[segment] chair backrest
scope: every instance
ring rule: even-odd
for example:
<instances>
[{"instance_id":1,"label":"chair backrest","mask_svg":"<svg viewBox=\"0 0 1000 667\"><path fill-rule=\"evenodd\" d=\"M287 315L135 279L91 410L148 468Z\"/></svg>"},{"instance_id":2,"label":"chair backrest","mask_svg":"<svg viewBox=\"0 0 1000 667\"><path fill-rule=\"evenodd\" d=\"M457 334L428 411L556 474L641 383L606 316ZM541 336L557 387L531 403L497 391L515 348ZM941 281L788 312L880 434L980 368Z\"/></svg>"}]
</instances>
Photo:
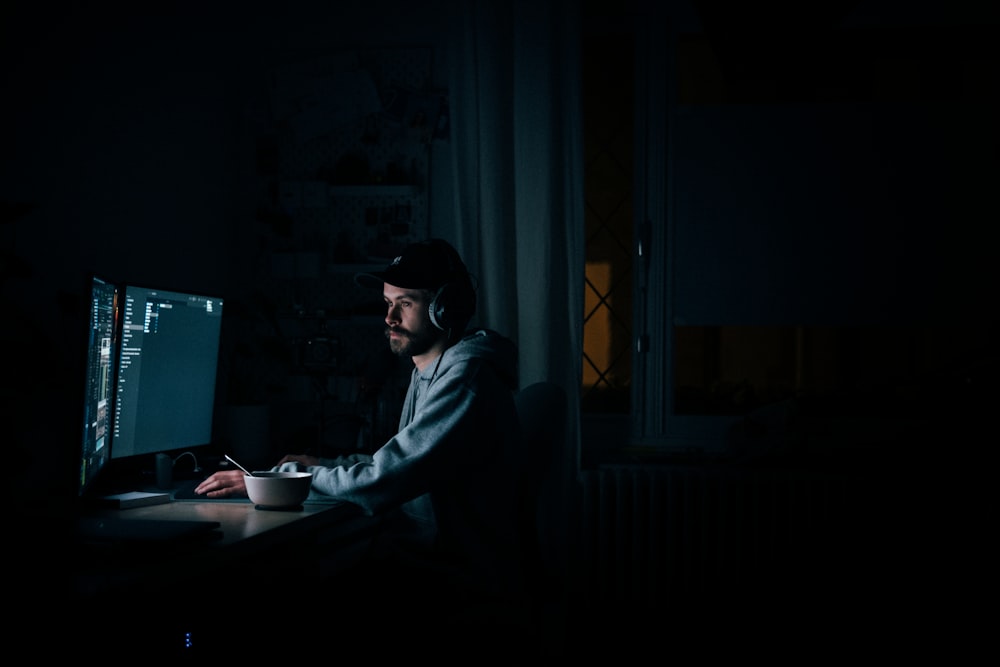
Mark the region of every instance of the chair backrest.
<instances>
[{"instance_id":1,"label":"chair backrest","mask_svg":"<svg viewBox=\"0 0 1000 667\"><path fill-rule=\"evenodd\" d=\"M553 469L556 458L563 454L567 408L567 395L565 390L555 382L541 381L524 387L516 393L514 398L522 433L522 453L524 460L520 469L522 474L520 500L521 537L525 553L526 576L536 579L543 576L543 557L541 551L539 517L542 502L542 488L545 480Z\"/></svg>"}]
</instances>

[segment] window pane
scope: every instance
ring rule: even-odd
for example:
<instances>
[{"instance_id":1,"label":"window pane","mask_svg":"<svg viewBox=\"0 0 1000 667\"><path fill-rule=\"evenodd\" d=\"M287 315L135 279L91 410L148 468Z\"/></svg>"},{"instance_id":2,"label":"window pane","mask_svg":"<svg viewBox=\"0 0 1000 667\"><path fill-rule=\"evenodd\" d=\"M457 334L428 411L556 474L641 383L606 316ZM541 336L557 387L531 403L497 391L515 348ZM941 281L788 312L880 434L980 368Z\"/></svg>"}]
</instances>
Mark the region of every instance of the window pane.
<instances>
[{"instance_id":1,"label":"window pane","mask_svg":"<svg viewBox=\"0 0 1000 667\"><path fill-rule=\"evenodd\" d=\"M630 35L601 35L586 39L584 45L584 118L586 225L586 266L584 328L584 357L582 361L582 411L600 413L629 413L632 376L632 314L633 160L633 94L632 69L633 47Z\"/></svg>"}]
</instances>

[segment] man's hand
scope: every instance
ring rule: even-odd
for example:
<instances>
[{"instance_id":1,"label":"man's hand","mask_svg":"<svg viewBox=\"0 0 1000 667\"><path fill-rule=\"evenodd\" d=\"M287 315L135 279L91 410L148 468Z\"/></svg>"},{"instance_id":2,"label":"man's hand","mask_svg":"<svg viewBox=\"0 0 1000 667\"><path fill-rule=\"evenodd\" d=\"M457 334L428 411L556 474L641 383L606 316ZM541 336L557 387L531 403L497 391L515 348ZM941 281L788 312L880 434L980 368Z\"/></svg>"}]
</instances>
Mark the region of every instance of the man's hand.
<instances>
[{"instance_id":1,"label":"man's hand","mask_svg":"<svg viewBox=\"0 0 1000 667\"><path fill-rule=\"evenodd\" d=\"M233 496L247 496L244 478L245 472L237 470L228 470L214 473L201 482L193 491L198 494L205 495L210 498L221 498Z\"/></svg>"},{"instance_id":2,"label":"man's hand","mask_svg":"<svg viewBox=\"0 0 1000 667\"><path fill-rule=\"evenodd\" d=\"M285 455L278 463L278 465L290 462L296 462L306 466L315 466L319 465L319 458L314 456L304 455Z\"/></svg>"}]
</instances>

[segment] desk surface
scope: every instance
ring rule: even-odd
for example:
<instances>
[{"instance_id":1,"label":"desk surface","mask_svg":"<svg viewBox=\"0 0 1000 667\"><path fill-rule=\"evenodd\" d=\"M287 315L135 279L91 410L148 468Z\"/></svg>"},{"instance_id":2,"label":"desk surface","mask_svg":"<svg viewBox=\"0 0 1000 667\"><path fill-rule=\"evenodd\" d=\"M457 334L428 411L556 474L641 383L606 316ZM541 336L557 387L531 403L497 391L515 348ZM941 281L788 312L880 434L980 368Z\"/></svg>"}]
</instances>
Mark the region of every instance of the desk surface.
<instances>
[{"instance_id":1,"label":"desk surface","mask_svg":"<svg viewBox=\"0 0 1000 667\"><path fill-rule=\"evenodd\" d=\"M254 559L266 560L294 552L296 560L314 557L321 547L327 557L358 542L363 542L375 524L375 519L363 515L357 507L348 503L330 502L308 502L296 511L259 510L250 502L228 502L175 500L168 503L123 510L98 510L87 516L118 520L217 521L221 525L210 540L180 543L130 544L81 544L77 582L78 591L86 596L137 587L165 589L182 580L188 580L193 576L208 577L229 572L234 564L243 564Z\"/></svg>"},{"instance_id":2,"label":"desk surface","mask_svg":"<svg viewBox=\"0 0 1000 667\"><path fill-rule=\"evenodd\" d=\"M249 500L229 502L185 500L175 500L167 503L122 510L100 510L95 516L120 519L188 520L215 521L220 523L221 537L211 542L213 548L236 546L243 548L260 543L270 543L320 528L331 528L341 524L350 529L350 520L360 518L360 511L356 507L347 503L333 502L304 503L299 510L259 510Z\"/></svg>"}]
</instances>

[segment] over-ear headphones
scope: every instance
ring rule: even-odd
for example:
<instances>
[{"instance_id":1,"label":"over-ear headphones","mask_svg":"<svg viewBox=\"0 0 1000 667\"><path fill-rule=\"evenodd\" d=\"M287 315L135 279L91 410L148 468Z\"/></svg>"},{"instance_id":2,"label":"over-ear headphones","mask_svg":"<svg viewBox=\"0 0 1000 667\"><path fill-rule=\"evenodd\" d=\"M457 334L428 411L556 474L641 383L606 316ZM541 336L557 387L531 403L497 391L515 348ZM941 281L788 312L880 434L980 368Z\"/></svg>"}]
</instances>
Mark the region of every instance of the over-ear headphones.
<instances>
[{"instance_id":1,"label":"over-ear headphones","mask_svg":"<svg viewBox=\"0 0 1000 667\"><path fill-rule=\"evenodd\" d=\"M470 320L476 309L476 294L472 279L460 257L451 245L441 242L448 260L449 280L438 289L429 306L429 318L435 327L444 331L460 332Z\"/></svg>"},{"instance_id":2,"label":"over-ear headphones","mask_svg":"<svg viewBox=\"0 0 1000 667\"><path fill-rule=\"evenodd\" d=\"M442 331L456 330L465 326L474 314L476 297L469 278L466 274L440 287L437 291L429 306L429 317L433 325Z\"/></svg>"}]
</instances>

